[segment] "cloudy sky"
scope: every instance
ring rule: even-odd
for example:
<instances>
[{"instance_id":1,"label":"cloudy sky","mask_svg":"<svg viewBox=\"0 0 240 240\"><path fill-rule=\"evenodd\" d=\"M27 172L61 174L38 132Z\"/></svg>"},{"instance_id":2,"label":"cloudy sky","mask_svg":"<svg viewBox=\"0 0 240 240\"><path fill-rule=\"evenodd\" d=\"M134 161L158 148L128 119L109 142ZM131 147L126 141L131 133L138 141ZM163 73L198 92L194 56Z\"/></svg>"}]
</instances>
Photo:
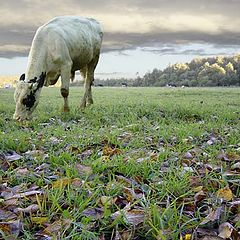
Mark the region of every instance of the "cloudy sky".
<instances>
[{"instance_id":1,"label":"cloudy sky","mask_svg":"<svg viewBox=\"0 0 240 240\"><path fill-rule=\"evenodd\" d=\"M239 15L240 5L240 0L120 0L89 0L85 1L77 0L8 0L0 0L0 75L16 75L25 71L29 49L34 35L37 28L54 17L61 15L76 15L92 17L100 21L104 30L104 38L101 58L95 74L100 78L113 77L132 77L143 74L155 68L163 69L169 64L189 61L193 58L217 55L231 55L240 53L240 19Z\"/></svg>"}]
</instances>

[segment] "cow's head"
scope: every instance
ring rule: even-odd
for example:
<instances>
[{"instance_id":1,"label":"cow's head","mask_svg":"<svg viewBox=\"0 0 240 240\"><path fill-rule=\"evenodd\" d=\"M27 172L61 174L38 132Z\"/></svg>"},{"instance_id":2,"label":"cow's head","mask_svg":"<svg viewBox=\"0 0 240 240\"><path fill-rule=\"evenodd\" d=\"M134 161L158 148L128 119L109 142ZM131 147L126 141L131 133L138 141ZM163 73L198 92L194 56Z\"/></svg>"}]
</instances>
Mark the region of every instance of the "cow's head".
<instances>
[{"instance_id":1,"label":"cow's head","mask_svg":"<svg viewBox=\"0 0 240 240\"><path fill-rule=\"evenodd\" d=\"M42 73L39 78L35 77L36 78L26 81L25 80L25 74L23 74L20 78L18 82L15 90L14 97L16 104L15 112L13 116L13 118L20 121L30 119L33 111L36 107L39 101L39 98L42 87L43 87L46 74Z\"/></svg>"}]
</instances>

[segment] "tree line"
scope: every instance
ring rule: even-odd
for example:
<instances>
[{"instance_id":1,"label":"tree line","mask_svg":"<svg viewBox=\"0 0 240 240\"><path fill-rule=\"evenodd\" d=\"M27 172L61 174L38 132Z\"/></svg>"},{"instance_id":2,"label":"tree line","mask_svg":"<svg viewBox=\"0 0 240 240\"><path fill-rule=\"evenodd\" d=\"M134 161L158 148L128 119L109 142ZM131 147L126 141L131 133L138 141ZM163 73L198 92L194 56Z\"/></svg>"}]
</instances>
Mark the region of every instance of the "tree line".
<instances>
[{"instance_id":1,"label":"tree line","mask_svg":"<svg viewBox=\"0 0 240 240\"><path fill-rule=\"evenodd\" d=\"M225 57L221 56L204 58L194 58L191 62L187 63L177 63L169 66L163 70L154 69L150 72L146 73L143 77L137 77L134 79L128 79L124 78L118 79L95 80L95 86L120 86L124 83L130 86L169 86L167 85L176 86L187 86L191 87L202 86L240 86L240 55L236 55L231 57Z\"/></svg>"}]
</instances>

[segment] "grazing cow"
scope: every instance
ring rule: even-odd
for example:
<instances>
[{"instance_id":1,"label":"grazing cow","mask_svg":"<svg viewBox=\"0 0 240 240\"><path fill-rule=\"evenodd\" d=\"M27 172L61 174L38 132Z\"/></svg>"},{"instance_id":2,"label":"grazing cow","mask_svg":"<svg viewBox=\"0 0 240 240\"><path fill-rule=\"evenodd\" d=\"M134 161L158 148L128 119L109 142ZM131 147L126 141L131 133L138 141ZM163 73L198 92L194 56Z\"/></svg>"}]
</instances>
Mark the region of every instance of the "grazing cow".
<instances>
[{"instance_id":1,"label":"grazing cow","mask_svg":"<svg viewBox=\"0 0 240 240\"><path fill-rule=\"evenodd\" d=\"M85 81L85 92L80 105L81 109L93 103L91 88L94 78L94 71L97 65L99 58L103 34L100 24L96 20L88 18L84 18L76 16L63 16L61 17L57 17L39 28L34 37L30 51L28 61L28 65L26 73L21 76L17 84L14 96L16 107L13 118L17 120L25 120L31 118L31 114L38 104L41 90L43 86L53 85L57 82L59 77L61 76L61 94L64 99L63 111L69 111L68 100L70 79L74 80L75 72L79 69Z\"/></svg>"}]
</instances>

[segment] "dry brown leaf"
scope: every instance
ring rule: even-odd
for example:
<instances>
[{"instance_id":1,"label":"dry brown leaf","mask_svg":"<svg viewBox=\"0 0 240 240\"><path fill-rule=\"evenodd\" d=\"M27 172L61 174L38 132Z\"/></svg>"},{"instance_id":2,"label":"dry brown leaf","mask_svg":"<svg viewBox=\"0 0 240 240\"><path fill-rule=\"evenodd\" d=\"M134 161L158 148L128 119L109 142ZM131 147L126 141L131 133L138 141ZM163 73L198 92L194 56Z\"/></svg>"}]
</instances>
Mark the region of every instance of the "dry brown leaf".
<instances>
[{"instance_id":1,"label":"dry brown leaf","mask_svg":"<svg viewBox=\"0 0 240 240\"><path fill-rule=\"evenodd\" d=\"M71 224L71 220L67 219L63 219L65 220L61 220L55 221L55 222L51 224L42 231L46 234L53 235L61 234L59 233L69 228Z\"/></svg>"},{"instance_id":2,"label":"dry brown leaf","mask_svg":"<svg viewBox=\"0 0 240 240\"><path fill-rule=\"evenodd\" d=\"M5 155L5 159L11 162L11 161L15 161L21 159L22 157L20 155L13 151L10 151L5 154L3 155Z\"/></svg>"},{"instance_id":3,"label":"dry brown leaf","mask_svg":"<svg viewBox=\"0 0 240 240\"><path fill-rule=\"evenodd\" d=\"M239 223L240 221L240 213L238 213L232 221L234 223Z\"/></svg>"},{"instance_id":4,"label":"dry brown leaf","mask_svg":"<svg viewBox=\"0 0 240 240\"><path fill-rule=\"evenodd\" d=\"M140 225L139 224L144 222L145 214L144 210L140 209L134 209L130 210L130 203L124 207L125 208L112 214L111 216L114 220L120 216L123 216L128 223L134 226Z\"/></svg>"},{"instance_id":5,"label":"dry brown leaf","mask_svg":"<svg viewBox=\"0 0 240 240\"><path fill-rule=\"evenodd\" d=\"M7 196L6 195L5 200L14 199L22 198L31 196L36 195L41 195L45 192L41 191L37 191L33 190L35 191L30 191L22 193L19 193L11 196Z\"/></svg>"},{"instance_id":6,"label":"dry brown leaf","mask_svg":"<svg viewBox=\"0 0 240 240\"><path fill-rule=\"evenodd\" d=\"M14 220L16 221L0 222L0 229L4 234L9 235L15 235L13 236L17 237L22 229L23 228L22 223L20 220Z\"/></svg>"},{"instance_id":7,"label":"dry brown leaf","mask_svg":"<svg viewBox=\"0 0 240 240\"><path fill-rule=\"evenodd\" d=\"M19 207L15 209L14 210L15 213L31 213L35 212L39 210L39 206L37 204L33 204L25 208L21 208Z\"/></svg>"},{"instance_id":8,"label":"dry brown leaf","mask_svg":"<svg viewBox=\"0 0 240 240\"><path fill-rule=\"evenodd\" d=\"M121 152L121 150L117 148L112 148L109 146L104 146L103 151L103 155L106 156L113 156L114 155L122 153Z\"/></svg>"},{"instance_id":9,"label":"dry brown leaf","mask_svg":"<svg viewBox=\"0 0 240 240\"><path fill-rule=\"evenodd\" d=\"M117 198L115 198L108 196L101 196L99 200L99 206L102 206L100 207L105 206L112 206L115 202Z\"/></svg>"},{"instance_id":10,"label":"dry brown leaf","mask_svg":"<svg viewBox=\"0 0 240 240\"><path fill-rule=\"evenodd\" d=\"M194 199L195 204L199 203L200 202L206 198L206 195L202 189L200 192L199 190L199 192L195 194Z\"/></svg>"},{"instance_id":11,"label":"dry brown leaf","mask_svg":"<svg viewBox=\"0 0 240 240\"><path fill-rule=\"evenodd\" d=\"M210 236L208 237L213 236L217 236L217 232L212 229L200 228L198 228L197 230L197 234L199 237Z\"/></svg>"},{"instance_id":12,"label":"dry brown leaf","mask_svg":"<svg viewBox=\"0 0 240 240\"><path fill-rule=\"evenodd\" d=\"M144 222L145 214L146 213L142 210L138 209L132 209L134 210L127 211L125 214L125 216L128 222L132 225L136 226Z\"/></svg>"},{"instance_id":13,"label":"dry brown leaf","mask_svg":"<svg viewBox=\"0 0 240 240\"><path fill-rule=\"evenodd\" d=\"M236 163L231 166L231 170L240 171L240 162L238 162Z\"/></svg>"},{"instance_id":14,"label":"dry brown leaf","mask_svg":"<svg viewBox=\"0 0 240 240\"><path fill-rule=\"evenodd\" d=\"M19 201L20 200L16 198L12 198L14 199L11 199L3 201L3 205L8 207L9 206L18 205Z\"/></svg>"},{"instance_id":15,"label":"dry brown leaf","mask_svg":"<svg viewBox=\"0 0 240 240\"><path fill-rule=\"evenodd\" d=\"M87 208L89 209L85 209L81 214L84 216L90 217L94 219L101 219L104 211L102 208Z\"/></svg>"},{"instance_id":16,"label":"dry brown leaf","mask_svg":"<svg viewBox=\"0 0 240 240\"><path fill-rule=\"evenodd\" d=\"M218 221L220 219L222 212L223 207L218 207L217 209L213 211L212 209L211 211L208 215L200 224L200 225L204 225L210 222L210 223L213 222Z\"/></svg>"},{"instance_id":17,"label":"dry brown leaf","mask_svg":"<svg viewBox=\"0 0 240 240\"><path fill-rule=\"evenodd\" d=\"M131 202L135 199L140 199L144 196L143 195L140 191L140 193L137 193L133 190L135 189L124 187L123 186L124 196L128 201L129 202Z\"/></svg>"},{"instance_id":18,"label":"dry brown leaf","mask_svg":"<svg viewBox=\"0 0 240 240\"><path fill-rule=\"evenodd\" d=\"M226 201L231 201L233 198L233 194L230 188L228 186L222 189L219 189L216 194L218 198L220 198Z\"/></svg>"},{"instance_id":19,"label":"dry brown leaf","mask_svg":"<svg viewBox=\"0 0 240 240\"><path fill-rule=\"evenodd\" d=\"M16 176L24 176L28 174L29 172L30 171L26 168L20 168L16 169Z\"/></svg>"},{"instance_id":20,"label":"dry brown leaf","mask_svg":"<svg viewBox=\"0 0 240 240\"><path fill-rule=\"evenodd\" d=\"M219 232L218 236L224 239L230 238L234 229L234 228L230 223L226 222L224 223L222 223L219 227Z\"/></svg>"},{"instance_id":21,"label":"dry brown leaf","mask_svg":"<svg viewBox=\"0 0 240 240\"><path fill-rule=\"evenodd\" d=\"M82 165L78 163L76 165L77 172L81 175L91 175L93 172L92 168L88 166Z\"/></svg>"},{"instance_id":22,"label":"dry brown leaf","mask_svg":"<svg viewBox=\"0 0 240 240\"><path fill-rule=\"evenodd\" d=\"M17 218L17 215L14 213L13 212L1 209L0 210L0 220L2 221L6 221L11 220Z\"/></svg>"}]
</instances>

